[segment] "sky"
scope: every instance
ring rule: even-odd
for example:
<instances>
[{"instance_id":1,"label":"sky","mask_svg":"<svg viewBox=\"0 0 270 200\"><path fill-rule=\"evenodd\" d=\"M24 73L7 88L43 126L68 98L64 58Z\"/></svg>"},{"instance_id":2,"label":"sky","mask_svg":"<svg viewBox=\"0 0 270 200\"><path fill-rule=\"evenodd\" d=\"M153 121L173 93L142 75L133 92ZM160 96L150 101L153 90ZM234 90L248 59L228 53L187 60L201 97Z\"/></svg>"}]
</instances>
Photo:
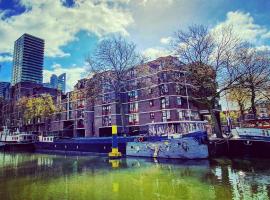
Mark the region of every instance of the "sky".
<instances>
[{"instance_id":1,"label":"sky","mask_svg":"<svg viewBox=\"0 0 270 200\"><path fill-rule=\"evenodd\" d=\"M176 30L184 30L189 26L195 24L207 25L211 30L227 24L232 25L239 37L249 41L259 48L264 49L270 49L270 0L0 0L0 81L11 81L12 59L14 41L24 33L28 33L44 39L45 41L44 82L48 81L51 74L60 74L65 72L67 75L67 89L72 90L75 83L80 79L87 75L87 66L85 60L87 56L92 53L100 40L105 37L115 34L120 34L137 45L137 50L146 56L152 59L170 54L169 43Z\"/></svg>"}]
</instances>

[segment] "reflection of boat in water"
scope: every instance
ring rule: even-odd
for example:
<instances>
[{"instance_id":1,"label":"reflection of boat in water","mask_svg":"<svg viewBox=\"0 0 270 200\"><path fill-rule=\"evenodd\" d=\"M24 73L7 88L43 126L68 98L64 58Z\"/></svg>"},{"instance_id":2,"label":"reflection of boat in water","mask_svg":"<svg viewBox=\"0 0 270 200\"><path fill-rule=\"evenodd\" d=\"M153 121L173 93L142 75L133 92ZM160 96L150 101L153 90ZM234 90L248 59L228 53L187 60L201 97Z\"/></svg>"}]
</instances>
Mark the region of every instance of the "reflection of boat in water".
<instances>
[{"instance_id":1,"label":"reflection of boat in water","mask_svg":"<svg viewBox=\"0 0 270 200\"><path fill-rule=\"evenodd\" d=\"M187 159L203 159L208 157L207 137L207 133L203 131L199 131L195 132L189 133L180 136L182 137L175 138L171 138L163 139L159 141L145 141L142 139L138 141L130 142L127 143L126 155L129 156L143 157L166 158L171 158L176 159L174 158Z\"/></svg>"},{"instance_id":2,"label":"reflection of boat in water","mask_svg":"<svg viewBox=\"0 0 270 200\"><path fill-rule=\"evenodd\" d=\"M8 151L22 151L26 150L29 151L33 151L34 149L34 142L35 142L37 138L36 135L27 133L25 132L20 132L18 129L14 132L10 132L10 131L5 125L2 132L0 132L0 146L1 150Z\"/></svg>"}]
</instances>

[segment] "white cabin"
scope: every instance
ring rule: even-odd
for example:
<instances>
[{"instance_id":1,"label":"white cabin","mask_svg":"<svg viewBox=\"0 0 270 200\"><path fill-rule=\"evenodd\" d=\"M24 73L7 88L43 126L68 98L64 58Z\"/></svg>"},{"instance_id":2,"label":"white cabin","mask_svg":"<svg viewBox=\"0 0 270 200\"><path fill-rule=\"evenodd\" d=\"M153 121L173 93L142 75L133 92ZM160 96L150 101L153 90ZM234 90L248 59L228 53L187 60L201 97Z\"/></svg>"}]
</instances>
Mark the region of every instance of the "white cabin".
<instances>
[{"instance_id":1,"label":"white cabin","mask_svg":"<svg viewBox=\"0 0 270 200\"><path fill-rule=\"evenodd\" d=\"M10 131L5 125L2 132L0 132L0 142L13 143L20 143L33 142L37 140L37 136L33 134L22 132L20 132L17 128L16 132L10 132Z\"/></svg>"}]
</instances>

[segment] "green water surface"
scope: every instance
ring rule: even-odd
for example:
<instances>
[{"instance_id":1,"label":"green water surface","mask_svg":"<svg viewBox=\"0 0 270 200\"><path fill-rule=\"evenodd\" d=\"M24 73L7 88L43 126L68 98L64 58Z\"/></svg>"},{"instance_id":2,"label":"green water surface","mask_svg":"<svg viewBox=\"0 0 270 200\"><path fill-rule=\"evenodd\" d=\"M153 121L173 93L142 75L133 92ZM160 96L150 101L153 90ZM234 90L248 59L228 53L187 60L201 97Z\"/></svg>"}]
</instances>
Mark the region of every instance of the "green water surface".
<instances>
[{"instance_id":1,"label":"green water surface","mask_svg":"<svg viewBox=\"0 0 270 200\"><path fill-rule=\"evenodd\" d=\"M183 161L153 160L129 158L123 159L119 161L109 161L106 157L86 156L76 156L54 155L19 153L0 153L0 200L26 200L30 199L37 200L80 200L84 199L91 200L99 199L106 200L135 200L139 199L152 200L157 200L166 199L170 200L189 199L194 200L201 199L205 200L210 199L269 199L270 195L270 160L234 160L224 159L192 161Z\"/></svg>"}]
</instances>

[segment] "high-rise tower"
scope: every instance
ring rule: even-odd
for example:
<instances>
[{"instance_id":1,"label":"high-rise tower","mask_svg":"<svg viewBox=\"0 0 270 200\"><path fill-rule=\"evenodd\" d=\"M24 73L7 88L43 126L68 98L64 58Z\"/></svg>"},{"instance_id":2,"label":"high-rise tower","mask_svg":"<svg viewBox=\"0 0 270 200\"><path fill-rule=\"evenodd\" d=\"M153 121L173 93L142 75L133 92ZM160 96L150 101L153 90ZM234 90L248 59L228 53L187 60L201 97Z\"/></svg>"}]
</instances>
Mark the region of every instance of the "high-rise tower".
<instances>
[{"instance_id":1,"label":"high-rise tower","mask_svg":"<svg viewBox=\"0 0 270 200\"><path fill-rule=\"evenodd\" d=\"M42 77L43 71L44 49L44 40L34 36L27 34L23 34L22 36L15 41L14 48L13 62L12 79L12 85L14 85L19 82L27 82L42 83L43 75Z\"/></svg>"}]
</instances>

